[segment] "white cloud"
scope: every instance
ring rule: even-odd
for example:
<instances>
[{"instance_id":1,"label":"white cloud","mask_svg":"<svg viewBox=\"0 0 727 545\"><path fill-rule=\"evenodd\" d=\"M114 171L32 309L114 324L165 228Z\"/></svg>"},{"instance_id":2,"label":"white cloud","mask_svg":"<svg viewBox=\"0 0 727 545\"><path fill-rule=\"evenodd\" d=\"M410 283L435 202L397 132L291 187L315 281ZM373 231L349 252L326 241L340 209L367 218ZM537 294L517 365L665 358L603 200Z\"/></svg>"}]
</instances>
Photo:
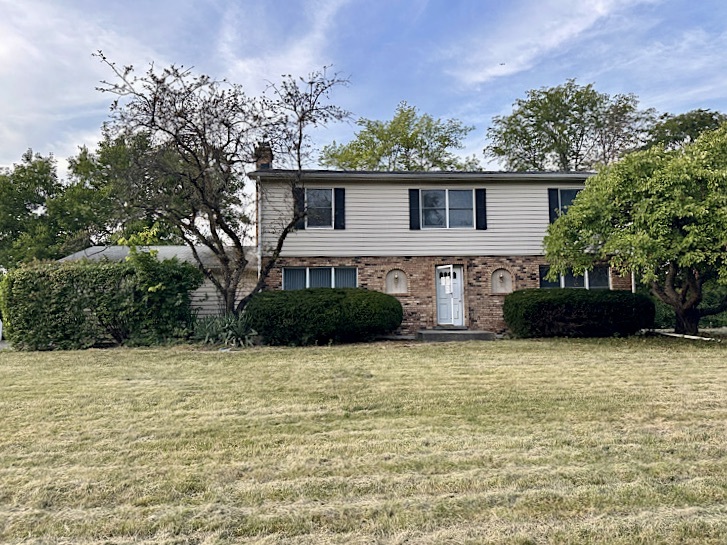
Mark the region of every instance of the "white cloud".
<instances>
[{"instance_id":1,"label":"white cloud","mask_svg":"<svg viewBox=\"0 0 727 545\"><path fill-rule=\"evenodd\" d=\"M223 27L218 38L218 51L227 67L227 76L230 80L241 84L252 93L263 92L267 81L278 81L283 74L305 75L331 63L331 54L328 50L329 39L334 29L335 18L349 0L318 0L306 3L303 13L281 13L276 6L249 1L242 4L232 4L225 15Z\"/></svg>"},{"instance_id":2,"label":"white cloud","mask_svg":"<svg viewBox=\"0 0 727 545\"><path fill-rule=\"evenodd\" d=\"M42 154L53 153L59 158L74 153L78 144L66 141L61 135L71 133L80 125L87 125L89 118L99 118L95 125L98 130L106 114L109 98L94 90L100 80L110 75L91 54L99 49L120 54L134 60L150 58L150 52L132 39L116 33L100 21L94 19L94 14L70 7L39 0L26 0L22 3L0 0L0 71L6 84L0 86L0 165L8 165L19 160L22 153L30 146Z\"/></svg>"},{"instance_id":3,"label":"white cloud","mask_svg":"<svg viewBox=\"0 0 727 545\"><path fill-rule=\"evenodd\" d=\"M51 152L60 160L75 153L79 144L94 146L113 97L95 91L101 79L113 79L110 70L90 55L100 48L118 64L133 64L143 72L151 61L162 67L172 62L194 67L195 71L242 84L249 93L257 94L283 74L303 75L335 61L334 69L354 76L351 88L337 93L333 101L370 118L388 118L403 97L435 116L456 117L479 127L469 137L465 153L479 152L484 144L484 131L492 115L510 112L512 102L530 88L559 83L572 76L582 83L593 82L601 92L636 92L644 105L676 113L698 107L727 110L727 34L719 23L727 11L718 0L691 4L686 0L461 0L451 3L422 0L276 0L128 0L108 3L95 0L0 0L0 154L0 166L17 162L28 147L45 154ZM355 125L342 124L314 133L319 142L344 141L355 132Z\"/></svg>"},{"instance_id":4,"label":"white cloud","mask_svg":"<svg viewBox=\"0 0 727 545\"><path fill-rule=\"evenodd\" d=\"M663 36L636 51L630 52L627 59L625 54L619 66L613 66L611 70L630 73L629 80L644 104L662 110L667 109L676 113L675 108L689 109L698 108L724 108L727 88L727 57L723 54L727 47L727 33L716 35L710 34L699 28L686 28ZM711 104L716 102L722 105Z\"/></svg>"},{"instance_id":5,"label":"white cloud","mask_svg":"<svg viewBox=\"0 0 727 545\"><path fill-rule=\"evenodd\" d=\"M631 8L636 4L654 0L544 0L517 4L500 19L490 21L486 26L478 28L478 35L466 38L444 53L453 66L446 71L466 86L480 85L499 77L510 76L535 67L542 58L562 48L591 29L599 22L625 8Z\"/></svg>"}]
</instances>

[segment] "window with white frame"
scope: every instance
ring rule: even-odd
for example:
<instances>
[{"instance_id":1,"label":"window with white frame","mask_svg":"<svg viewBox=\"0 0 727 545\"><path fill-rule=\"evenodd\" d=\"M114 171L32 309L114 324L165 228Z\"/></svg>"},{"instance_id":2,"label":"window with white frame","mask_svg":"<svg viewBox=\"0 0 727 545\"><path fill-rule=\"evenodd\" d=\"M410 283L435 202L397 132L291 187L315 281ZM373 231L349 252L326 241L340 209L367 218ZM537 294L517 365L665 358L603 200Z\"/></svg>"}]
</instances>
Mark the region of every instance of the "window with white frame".
<instances>
[{"instance_id":1,"label":"window with white frame","mask_svg":"<svg viewBox=\"0 0 727 545\"><path fill-rule=\"evenodd\" d=\"M421 224L423 228L474 228L474 205L473 190L447 189L433 189L431 190L421 190Z\"/></svg>"},{"instance_id":2,"label":"window with white frame","mask_svg":"<svg viewBox=\"0 0 727 545\"><path fill-rule=\"evenodd\" d=\"M549 202L550 223L553 223L559 215L565 214L582 188L552 188L548 190Z\"/></svg>"},{"instance_id":3,"label":"window with white frame","mask_svg":"<svg viewBox=\"0 0 727 545\"><path fill-rule=\"evenodd\" d=\"M553 281L545 279L550 269L549 265L541 265L539 268L540 288L583 288L592 290L599 289L610 289L609 274L609 269L607 265L600 265L594 266L592 270L586 270L583 276L576 276L570 271L566 274Z\"/></svg>"},{"instance_id":4,"label":"window with white frame","mask_svg":"<svg viewBox=\"0 0 727 545\"><path fill-rule=\"evenodd\" d=\"M283 267L283 290L294 290L310 288L348 288L357 287L357 269L354 267Z\"/></svg>"},{"instance_id":5,"label":"window with white frame","mask_svg":"<svg viewBox=\"0 0 727 545\"><path fill-rule=\"evenodd\" d=\"M308 188L305 193L306 199L306 226L309 228L333 228L334 209L333 188L317 189L312 189Z\"/></svg>"},{"instance_id":6,"label":"window with white frame","mask_svg":"<svg viewBox=\"0 0 727 545\"><path fill-rule=\"evenodd\" d=\"M408 189L409 197L409 230L418 230L429 228L473 228L477 230L487 230L487 213L486 188L481 187L472 189L426 189L412 188Z\"/></svg>"}]
</instances>

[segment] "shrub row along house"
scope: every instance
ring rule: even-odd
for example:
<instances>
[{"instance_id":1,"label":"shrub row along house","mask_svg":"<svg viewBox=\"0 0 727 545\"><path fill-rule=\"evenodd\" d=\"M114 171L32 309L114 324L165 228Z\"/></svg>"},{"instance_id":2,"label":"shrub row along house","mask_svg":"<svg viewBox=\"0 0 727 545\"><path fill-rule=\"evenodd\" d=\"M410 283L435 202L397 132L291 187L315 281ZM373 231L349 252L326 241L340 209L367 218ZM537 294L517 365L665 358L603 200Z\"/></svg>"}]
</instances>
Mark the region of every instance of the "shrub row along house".
<instances>
[{"instance_id":1,"label":"shrub row along house","mask_svg":"<svg viewBox=\"0 0 727 545\"><path fill-rule=\"evenodd\" d=\"M209 279L205 279L202 285L196 290L191 293L191 307L200 317L222 315L225 311L225 306L221 296L214 285ZM97 261L107 260L114 262L122 262L129 256L130 250L128 246L92 246L60 259L59 262L84 260ZM174 259L197 266L197 262L190 248L185 245L165 245L163 246L142 246L138 249L146 252L153 252L159 260ZM239 298L245 295L257 284L257 259L254 249L246 247L246 255L249 261L248 268L244 271L242 280L238 288ZM215 256L208 248L197 246L196 250L204 266L215 274L220 274Z\"/></svg>"},{"instance_id":2,"label":"shrub row along house","mask_svg":"<svg viewBox=\"0 0 727 545\"><path fill-rule=\"evenodd\" d=\"M252 176L258 183L258 248L261 264L272 255L279 233L299 209L306 213L286 239L280 257L268 276L266 288L289 290L318 287L359 287L390 293L399 299L405 312L400 334L413 334L422 329L449 328L502 332L505 328L502 312L504 296L516 289L574 287L589 289L632 289L632 278L616 276L605 266L595 268L582 277L566 276L554 283L544 278L548 270L542 243L548 224L567 208L590 174L579 173L429 172L286 171L259 165Z\"/></svg>"}]
</instances>

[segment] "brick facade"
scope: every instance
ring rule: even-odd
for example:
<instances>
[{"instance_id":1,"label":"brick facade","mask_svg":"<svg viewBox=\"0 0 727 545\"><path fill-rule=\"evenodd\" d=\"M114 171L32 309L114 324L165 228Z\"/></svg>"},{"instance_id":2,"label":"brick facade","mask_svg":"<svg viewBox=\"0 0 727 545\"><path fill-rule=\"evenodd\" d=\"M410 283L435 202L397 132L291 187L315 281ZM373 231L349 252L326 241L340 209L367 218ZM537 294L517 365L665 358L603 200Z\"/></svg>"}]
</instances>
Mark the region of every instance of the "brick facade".
<instances>
[{"instance_id":1,"label":"brick facade","mask_svg":"<svg viewBox=\"0 0 727 545\"><path fill-rule=\"evenodd\" d=\"M499 272L509 273L513 290L539 287L539 266L546 263L542 256L495 257L471 257L363 257L345 258L315 257L281 258L268 276L266 287L270 289L282 289L282 267L356 267L358 271L358 287L387 292L387 275L391 271L402 271L406 277L399 280L407 285L406 293L392 293L401 303L404 310L404 318L399 334L412 334L421 329L430 329L436 326L436 302L435 267L439 265L461 265L464 273L464 325L469 329L502 332L506 329L502 314L502 307L505 293L495 293L499 288L493 285L493 275L499 279ZM631 289L631 278L612 275L611 282L613 289Z\"/></svg>"}]
</instances>

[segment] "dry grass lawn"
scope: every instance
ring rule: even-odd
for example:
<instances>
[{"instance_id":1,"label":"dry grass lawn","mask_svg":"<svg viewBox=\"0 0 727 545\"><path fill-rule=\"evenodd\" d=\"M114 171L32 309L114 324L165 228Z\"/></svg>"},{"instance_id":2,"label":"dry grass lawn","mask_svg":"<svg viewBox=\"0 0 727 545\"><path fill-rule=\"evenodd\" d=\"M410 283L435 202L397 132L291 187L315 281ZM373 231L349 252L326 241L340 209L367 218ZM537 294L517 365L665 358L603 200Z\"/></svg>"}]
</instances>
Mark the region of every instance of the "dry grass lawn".
<instances>
[{"instance_id":1,"label":"dry grass lawn","mask_svg":"<svg viewBox=\"0 0 727 545\"><path fill-rule=\"evenodd\" d=\"M421 345L396 343L299 349L258 348L237 352L204 352L185 348L44 353L0 352L0 543L78 543L82 544L189 543L473 544L478 543L727 543L727 345L659 339L604 340L600 341L557 340Z\"/></svg>"}]
</instances>

